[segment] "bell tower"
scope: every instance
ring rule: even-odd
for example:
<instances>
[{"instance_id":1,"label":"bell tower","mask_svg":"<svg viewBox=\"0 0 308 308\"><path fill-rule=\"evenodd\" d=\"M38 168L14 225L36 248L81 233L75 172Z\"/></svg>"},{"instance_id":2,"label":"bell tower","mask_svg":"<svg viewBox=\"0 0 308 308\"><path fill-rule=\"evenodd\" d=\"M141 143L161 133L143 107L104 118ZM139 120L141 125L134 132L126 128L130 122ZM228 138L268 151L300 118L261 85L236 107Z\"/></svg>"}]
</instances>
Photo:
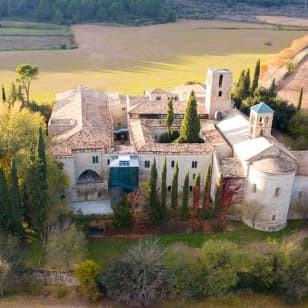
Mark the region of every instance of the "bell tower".
<instances>
[{"instance_id":1,"label":"bell tower","mask_svg":"<svg viewBox=\"0 0 308 308\"><path fill-rule=\"evenodd\" d=\"M262 136L268 137L271 136L271 132L274 112L270 107L263 102L260 103L251 107L250 109L249 130L249 134L252 138L256 138Z\"/></svg>"},{"instance_id":2,"label":"bell tower","mask_svg":"<svg viewBox=\"0 0 308 308\"><path fill-rule=\"evenodd\" d=\"M206 84L207 85L206 92L206 108L210 119L214 119L216 113L216 119L219 111L223 115L227 114L232 108L231 101L231 92L233 84L232 74L230 70L226 69L209 69L208 72Z\"/></svg>"}]
</instances>

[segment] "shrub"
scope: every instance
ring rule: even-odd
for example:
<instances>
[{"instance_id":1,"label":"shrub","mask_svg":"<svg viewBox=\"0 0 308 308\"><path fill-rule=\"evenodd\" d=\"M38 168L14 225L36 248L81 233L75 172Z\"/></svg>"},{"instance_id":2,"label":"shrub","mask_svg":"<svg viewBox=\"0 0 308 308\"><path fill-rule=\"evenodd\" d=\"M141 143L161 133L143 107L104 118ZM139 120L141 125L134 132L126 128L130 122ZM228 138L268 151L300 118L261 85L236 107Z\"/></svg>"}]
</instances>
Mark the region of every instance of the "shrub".
<instances>
[{"instance_id":1,"label":"shrub","mask_svg":"<svg viewBox=\"0 0 308 308\"><path fill-rule=\"evenodd\" d=\"M113 224L117 227L128 227L132 225L132 220L131 207L127 200L127 195L124 194L122 197L120 202L118 206L113 209L114 213L112 220Z\"/></svg>"},{"instance_id":2,"label":"shrub","mask_svg":"<svg viewBox=\"0 0 308 308\"><path fill-rule=\"evenodd\" d=\"M238 270L235 258L237 249L236 245L229 241L223 240L210 240L205 242L202 248L202 261L205 268L206 278L204 286L204 294L207 295L219 296L224 295L229 292L232 288L236 286L238 282L238 276L237 274Z\"/></svg>"},{"instance_id":3,"label":"shrub","mask_svg":"<svg viewBox=\"0 0 308 308\"><path fill-rule=\"evenodd\" d=\"M174 281L174 292L176 296L181 296L185 298L199 298L202 294L203 275L200 259L193 257L191 253L191 249L182 243L177 243L168 247L164 259L164 263L166 266Z\"/></svg>"},{"instance_id":4,"label":"shrub","mask_svg":"<svg viewBox=\"0 0 308 308\"><path fill-rule=\"evenodd\" d=\"M99 278L100 284L106 288L108 296L112 299L134 307L148 305L157 300L164 298L170 290L170 279L162 260L164 253L157 241L145 240L147 241L141 241L130 249L127 254L112 263L109 267L104 270Z\"/></svg>"},{"instance_id":5,"label":"shrub","mask_svg":"<svg viewBox=\"0 0 308 308\"><path fill-rule=\"evenodd\" d=\"M95 262L91 260L87 260L79 265L75 271L75 274L81 285L82 290L88 300L92 301L96 301L99 297L100 293L98 288L97 279L100 273L101 269L100 265Z\"/></svg>"},{"instance_id":6,"label":"shrub","mask_svg":"<svg viewBox=\"0 0 308 308\"><path fill-rule=\"evenodd\" d=\"M179 131L175 130L172 130L170 135L170 137L168 132L163 133L159 138L159 143L171 143L176 140L179 136L180 135Z\"/></svg>"}]
</instances>

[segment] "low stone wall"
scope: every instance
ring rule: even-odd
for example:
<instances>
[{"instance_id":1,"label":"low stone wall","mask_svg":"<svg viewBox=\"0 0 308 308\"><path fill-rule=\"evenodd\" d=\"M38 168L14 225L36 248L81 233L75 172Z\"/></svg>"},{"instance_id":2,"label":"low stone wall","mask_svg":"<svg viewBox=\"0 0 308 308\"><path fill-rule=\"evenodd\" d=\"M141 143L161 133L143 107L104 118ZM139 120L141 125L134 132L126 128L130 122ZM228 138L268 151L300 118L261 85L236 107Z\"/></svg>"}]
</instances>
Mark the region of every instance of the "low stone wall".
<instances>
[{"instance_id":1,"label":"low stone wall","mask_svg":"<svg viewBox=\"0 0 308 308\"><path fill-rule=\"evenodd\" d=\"M62 286L66 286L71 287L80 285L77 279L74 277L72 272L49 271L47 271L49 270L32 270L26 273L29 275L32 275L40 285Z\"/></svg>"}]
</instances>

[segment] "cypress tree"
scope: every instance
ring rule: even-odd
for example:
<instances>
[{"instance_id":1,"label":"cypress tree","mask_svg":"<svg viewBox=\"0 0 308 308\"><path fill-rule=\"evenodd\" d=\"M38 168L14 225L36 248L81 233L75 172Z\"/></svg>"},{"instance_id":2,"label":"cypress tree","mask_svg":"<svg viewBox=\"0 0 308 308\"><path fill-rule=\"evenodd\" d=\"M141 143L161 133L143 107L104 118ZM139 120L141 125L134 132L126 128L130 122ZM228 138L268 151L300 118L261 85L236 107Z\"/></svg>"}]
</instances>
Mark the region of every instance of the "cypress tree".
<instances>
[{"instance_id":1,"label":"cypress tree","mask_svg":"<svg viewBox=\"0 0 308 308\"><path fill-rule=\"evenodd\" d=\"M12 161L11 170L11 188L10 192L11 208L11 229L12 233L21 235L23 234L22 219L21 213L20 196L17 173L15 162L14 158Z\"/></svg>"},{"instance_id":2,"label":"cypress tree","mask_svg":"<svg viewBox=\"0 0 308 308\"><path fill-rule=\"evenodd\" d=\"M218 184L216 188L215 198L214 203L214 211L217 216L221 210L222 200L221 201L222 197L222 175L219 180Z\"/></svg>"},{"instance_id":3,"label":"cypress tree","mask_svg":"<svg viewBox=\"0 0 308 308\"><path fill-rule=\"evenodd\" d=\"M250 69L247 69L245 76L244 83L245 98L249 97L250 93L251 80L250 79Z\"/></svg>"},{"instance_id":4,"label":"cypress tree","mask_svg":"<svg viewBox=\"0 0 308 308\"><path fill-rule=\"evenodd\" d=\"M203 200L203 204L202 208L207 211L209 208L210 200L210 196L211 178L211 165L208 165L208 166L204 182L204 191Z\"/></svg>"},{"instance_id":5,"label":"cypress tree","mask_svg":"<svg viewBox=\"0 0 308 308\"><path fill-rule=\"evenodd\" d=\"M171 205L172 209L176 210L178 205L178 177L179 171L178 162L176 162L176 164L172 181L172 185L171 200Z\"/></svg>"},{"instance_id":6,"label":"cypress tree","mask_svg":"<svg viewBox=\"0 0 308 308\"><path fill-rule=\"evenodd\" d=\"M298 101L297 110L300 111L301 109L302 102L303 92L303 88L301 88L300 91L300 93Z\"/></svg>"},{"instance_id":7,"label":"cypress tree","mask_svg":"<svg viewBox=\"0 0 308 308\"><path fill-rule=\"evenodd\" d=\"M253 95L256 88L258 88L258 84L260 73L260 58L256 63L254 74L254 77L252 82L251 91L250 90L251 94L252 95Z\"/></svg>"},{"instance_id":8,"label":"cypress tree","mask_svg":"<svg viewBox=\"0 0 308 308\"><path fill-rule=\"evenodd\" d=\"M10 213L10 203L8 190L6 181L3 170L0 167L0 231L5 233L9 231L10 229L10 224L11 220Z\"/></svg>"},{"instance_id":9,"label":"cypress tree","mask_svg":"<svg viewBox=\"0 0 308 308\"><path fill-rule=\"evenodd\" d=\"M13 82L11 86L11 90L10 91L8 100L10 105L14 105L14 103L15 103L17 99L17 95L16 86L14 82Z\"/></svg>"},{"instance_id":10,"label":"cypress tree","mask_svg":"<svg viewBox=\"0 0 308 308\"><path fill-rule=\"evenodd\" d=\"M31 220L30 224L33 229L43 235L44 227L46 219L47 210L48 204L48 193L47 170L47 161L45 151L45 147L42 130L40 127L39 134L37 150L37 155L32 155L31 159L32 163L28 171L27 180L27 189L31 214Z\"/></svg>"},{"instance_id":11,"label":"cypress tree","mask_svg":"<svg viewBox=\"0 0 308 308\"><path fill-rule=\"evenodd\" d=\"M167 218L166 217L167 212L166 214L167 209L166 205L167 189L167 182L166 184L167 178L167 168L166 157L164 160L162 172L161 185L161 196L160 201L161 209L163 217L163 218Z\"/></svg>"},{"instance_id":12,"label":"cypress tree","mask_svg":"<svg viewBox=\"0 0 308 308\"><path fill-rule=\"evenodd\" d=\"M173 102L171 98L168 102L168 107L167 114L165 120L165 126L167 127L168 131L169 138L170 140L171 132L171 127L173 123L174 119L173 108Z\"/></svg>"},{"instance_id":13,"label":"cypress tree","mask_svg":"<svg viewBox=\"0 0 308 308\"><path fill-rule=\"evenodd\" d=\"M182 204L181 219L183 220L187 220L188 218L188 202L189 184L189 171L187 171L187 173L185 175L183 190L183 197Z\"/></svg>"},{"instance_id":14,"label":"cypress tree","mask_svg":"<svg viewBox=\"0 0 308 308\"><path fill-rule=\"evenodd\" d=\"M6 102L6 95L4 86L2 84L2 101L5 102Z\"/></svg>"},{"instance_id":15,"label":"cypress tree","mask_svg":"<svg viewBox=\"0 0 308 308\"><path fill-rule=\"evenodd\" d=\"M200 173L198 173L195 179L194 183L194 187L193 204L193 208L195 209L199 209L200 195Z\"/></svg>"},{"instance_id":16,"label":"cypress tree","mask_svg":"<svg viewBox=\"0 0 308 308\"><path fill-rule=\"evenodd\" d=\"M244 100L246 98L245 83L245 70L242 70L241 74L233 92L232 97L235 102L236 107L239 108L240 108L243 99Z\"/></svg>"},{"instance_id":17,"label":"cypress tree","mask_svg":"<svg viewBox=\"0 0 308 308\"><path fill-rule=\"evenodd\" d=\"M154 225L158 224L161 220L161 215L159 201L157 193L157 173L156 160L154 157L153 163L151 167L150 189L150 195L149 216L149 220L150 224L154 224Z\"/></svg>"},{"instance_id":18,"label":"cypress tree","mask_svg":"<svg viewBox=\"0 0 308 308\"><path fill-rule=\"evenodd\" d=\"M199 143L204 142L202 138L199 137L200 127L200 120L198 116L197 109L197 104L195 95L193 91L192 91L189 98L186 108L180 131L180 135L179 138L174 142L181 143Z\"/></svg>"},{"instance_id":19,"label":"cypress tree","mask_svg":"<svg viewBox=\"0 0 308 308\"><path fill-rule=\"evenodd\" d=\"M269 95L272 99L272 97L276 97L277 96L276 89L275 79L273 79L271 85L269 89Z\"/></svg>"}]
</instances>

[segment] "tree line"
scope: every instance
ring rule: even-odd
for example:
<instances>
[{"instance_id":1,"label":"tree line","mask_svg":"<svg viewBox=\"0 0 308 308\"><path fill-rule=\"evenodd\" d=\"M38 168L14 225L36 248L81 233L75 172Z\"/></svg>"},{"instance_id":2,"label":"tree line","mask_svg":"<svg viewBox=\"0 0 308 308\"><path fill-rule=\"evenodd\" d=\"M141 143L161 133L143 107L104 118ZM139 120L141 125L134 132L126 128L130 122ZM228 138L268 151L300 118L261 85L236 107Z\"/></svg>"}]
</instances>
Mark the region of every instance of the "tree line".
<instances>
[{"instance_id":1,"label":"tree line","mask_svg":"<svg viewBox=\"0 0 308 308\"><path fill-rule=\"evenodd\" d=\"M88 22L112 22L128 24L157 23L173 22L177 19L174 11L163 8L161 0L72 0L63 1L59 0L0 0L0 17L4 18L8 17L13 18L19 18L42 22L50 22L58 24L64 24L68 25L77 23Z\"/></svg>"}]
</instances>

